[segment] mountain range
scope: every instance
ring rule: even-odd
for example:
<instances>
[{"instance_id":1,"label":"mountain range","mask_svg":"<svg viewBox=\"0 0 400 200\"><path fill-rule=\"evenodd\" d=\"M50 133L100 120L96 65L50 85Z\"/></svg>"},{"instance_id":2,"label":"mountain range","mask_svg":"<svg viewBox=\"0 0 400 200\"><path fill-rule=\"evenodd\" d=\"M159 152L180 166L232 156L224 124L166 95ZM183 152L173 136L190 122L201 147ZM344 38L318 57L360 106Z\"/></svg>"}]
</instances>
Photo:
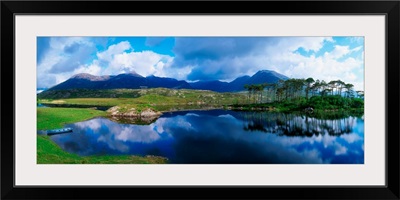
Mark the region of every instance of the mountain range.
<instances>
[{"instance_id":1,"label":"mountain range","mask_svg":"<svg viewBox=\"0 0 400 200\"><path fill-rule=\"evenodd\" d=\"M134 72L121 74L112 76L96 76L85 73L76 74L69 79L55 86L48 89L47 91L73 89L114 89L125 88L129 89L152 88L160 87L178 89L186 89L209 90L219 92L235 92L244 90L244 85L248 84L275 83L281 79L285 80L289 78L272 70L260 70L252 76L242 76L237 78L230 82L225 82L217 80L209 81L188 82L171 78L158 77L153 75L144 77Z\"/></svg>"}]
</instances>

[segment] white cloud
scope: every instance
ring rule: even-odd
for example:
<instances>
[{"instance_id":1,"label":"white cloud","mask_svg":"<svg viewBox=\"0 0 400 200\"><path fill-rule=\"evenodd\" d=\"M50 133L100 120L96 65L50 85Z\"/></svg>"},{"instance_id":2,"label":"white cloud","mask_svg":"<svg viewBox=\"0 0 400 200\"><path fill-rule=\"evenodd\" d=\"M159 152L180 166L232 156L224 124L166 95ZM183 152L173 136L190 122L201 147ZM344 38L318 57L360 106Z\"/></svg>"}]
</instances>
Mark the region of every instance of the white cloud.
<instances>
[{"instance_id":1,"label":"white cloud","mask_svg":"<svg viewBox=\"0 0 400 200\"><path fill-rule=\"evenodd\" d=\"M328 53L327 51L325 54L326 57L330 57L334 59L337 59L342 57L350 52L349 46L345 46L335 45L334 48L334 50Z\"/></svg>"},{"instance_id":2,"label":"white cloud","mask_svg":"<svg viewBox=\"0 0 400 200\"><path fill-rule=\"evenodd\" d=\"M361 46L359 46L354 48L350 51L352 52L356 52L359 51L364 47Z\"/></svg>"},{"instance_id":3,"label":"white cloud","mask_svg":"<svg viewBox=\"0 0 400 200\"><path fill-rule=\"evenodd\" d=\"M49 87L64 81L77 73L88 73L96 75L112 75L134 71L143 76L153 75L163 77L169 77L181 80L187 80L191 76L190 80L196 80L209 75L213 78L217 73L220 80L230 81L237 77L245 75L252 75L259 70L267 69L274 70L291 78L303 78L312 77L316 79L328 81L339 79L347 83L352 83L355 90L363 90L364 86L364 65L361 38L348 40L361 45L351 49L349 45L342 45L336 44L332 37L277 37L263 43L262 48L256 41L252 41L258 51L252 51L247 44L242 43L237 47L249 48L248 53L242 51L238 53L231 50L224 54L219 54L223 49L216 51L213 43L200 43L193 49L206 53L211 52L215 59L208 59L201 63L192 62L176 67L175 58L168 55L159 54L152 51L135 51L127 40L111 45L104 51L96 53L97 58L90 62L73 61L69 63L75 63L73 69L67 72L59 73L50 73L53 67L62 61L68 65L71 55L65 54L64 49L76 44L86 47L94 46L89 38L72 37L60 38L55 37L50 40L50 50L38 65L38 87ZM325 44L334 44L334 49L316 57L317 52L326 50ZM310 56L305 56L296 51L299 47L312 54ZM359 55L354 57L348 56L355 52ZM188 47L181 45L182 50ZM186 52L186 56L191 55Z\"/></svg>"},{"instance_id":4,"label":"white cloud","mask_svg":"<svg viewBox=\"0 0 400 200\"><path fill-rule=\"evenodd\" d=\"M113 75L135 71L137 73L143 76L155 75L163 77L167 75L166 71L174 59L171 56L159 54L152 51L148 51L134 52L129 42L124 41L117 44L112 45L106 50L102 52L97 53L98 60L94 60L92 64L97 66L101 65L105 68L101 71L94 71L105 75ZM92 70L96 70L99 68L95 68Z\"/></svg>"},{"instance_id":5,"label":"white cloud","mask_svg":"<svg viewBox=\"0 0 400 200\"><path fill-rule=\"evenodd\" d=\"M81 67L81 60L87 59L89 53L94 49L94 45L89 38L83 37L52 37L49 41L49 48L41 60L41 62L37 64L37 87L45 87L43 88L51 87L59 83L64 81L74 75L74 71Z\"/></svg>"},{"instance_id":6,"label":"white cloud","mask_svg":"<svg viewBox=\"0 0 400 200\"><path fill-rule=\"evenodd\" d=\"M164 71L172 60L171 56L158 54L151 51L144 51L142 52L132 52L126 53L126 52L119 54L114 55L113 59L110 60L108 68L103 72L106 74L113 74L126 73L132 71L134 71L143 76L154 75L162 76L166 73Z\"/></svg>"},{"instance_id":7,"label":"white cloud","mask_svg":"<svg viewBox=\"0 0 400 200\"><path fill-rule=\"evenodd\" d=\"M308 57L295 52L298 48L302 48L306 50L311 50L318 52L323 46L324 42L335 42L330 38L326 38L311 37L307 38L296 38L274 46L270 46L264 54L268 55L263 58L258 59L259 66L263 66L263 68L275 70L291 78L302 78L313 77L313 78L327 81L340 79L353 84L356 90L363 90L363 71L364 63L362 59L350 57L339 61L338 59L343 57L353 52L359 51L363 48L361 46L351 49L347 46L335 45L333 50L317 57L313 54Z\"/></svg>"},{"instance_id":8,"label":"white cloud","mask_svg":"<svg viewBox=\"0 0 400 200\"><path fill-rule=\"evenodd\" d=\"M336 59L342 58L344 56L350 53L358 51L362 49L362 46L359 46L352 49L351 50L349 46L347 46L335 45L333 51L329 52L326 52L325 55L326 57Z\"/></svg>"},{"instance_id":9,"label":"white cloud","mask_svg":"<svg viewBox=\"0 0 400 200\"><path fill-rule=\"evenodd\" d=\"M360 50L362 48L358 47L350 50L348 46L342 46L336 45L334 49L330 52L326 52L324 55L317 57L313 55L308 57L295 52L290 52L279 47L274 47L277 49L283 49L279 52L268 54L272 59L265 59L264 63L269 63L263 66L273 66L273 69L291 78L302 78L313 77L316 81L316 79L328 81L339 79L347 83L352 83L355 87L356 90L362 90L363 86L363 72L363 67L364 65L363 60L350 57L340 61L338 59L352 52Z\"/></svg>"},{"instance_id":10,"label":"white cloud","mask_svg":"<svg viewBox=\"0 0 400 200\"><path fill-rule=\"evenodd\" d=\"M73 74L84 73L88 73L94 75L101 75L102 68L95 63L93 63L87 66L83 65L78 68L74 70Z\"/></svg>"},{"instance_id":11,"label":"white cloud","mask_svg":"<svg viewBox=\"0 0 400 200\"><path fill-rule=\"evenodd\" d=\"M118 44L110 45L106 51L101 52L97 53L97 56L99 60L111 61L115 55L121 54L127 50L133 49L132 48L129 42L125 41L119 43Z\"/></svg>"},{"instance_id":12,"label":"white cloud","mask_svg":"<svg viewBox=\"0 0 400 200\"><path fill-rule=\"evenodd\" d=\"M333 37L289 37L291 38L286 38L283 40L281 41L285 41L283 45L278 45L281 46L287 46L287 48L286 49L290 51L294 51L298 49L298 48L302 48L306 51L312 51L316 52L320 50L324 45L325 42L333 42L335 41L331 38Z\"/></svg>"}]
</instances>

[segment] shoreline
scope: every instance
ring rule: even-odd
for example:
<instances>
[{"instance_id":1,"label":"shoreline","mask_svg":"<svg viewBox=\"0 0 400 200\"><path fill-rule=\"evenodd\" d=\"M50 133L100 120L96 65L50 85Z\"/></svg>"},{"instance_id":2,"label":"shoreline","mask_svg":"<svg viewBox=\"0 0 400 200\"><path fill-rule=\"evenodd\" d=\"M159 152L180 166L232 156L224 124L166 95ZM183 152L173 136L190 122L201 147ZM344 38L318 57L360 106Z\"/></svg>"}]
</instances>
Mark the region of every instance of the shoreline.
<instances>
[{"instance_id":1,"label":"shoreline","mask_svg":"<svg viewBox=\"0 0 400 200\"><path fill-rule=\"evenodd\" d=\"M220 110L224 110L250 112L266 112L289 113L299 113L311 115L316 114L322 114L322 113L330 115L334 114L347 113L360 113L360 112L364 113L364 109L358 108L354 108L346 109L342 108L328 109L316 109L311 113L304 111L304 109L288 110L280 110L274 106L260 106L254 107L256 106L251 106L253 104L242 104L238 107L234 105L232 105L209 106L201 108L186 108L169 110L165 110L159 111L152 108L155 112L160 112L161 115L158 114L153 116L147 116L142 118L153 118L157 119L166 113L182 112L193 111L199 111ZM97 105L89 107L80 107L86 105L76 104L66 104L69 106L63 107L59 105L61 104L57 104L57 106L53 107L47 107L50 108L69 108L74 109L72 108L89 109L98 110L107 113L105 116L95 116L91 119L98 117L117 118L128 118L126 119L133 118L140 119L140 113L138 113L134 116L125 116L121 115L115 116L111 115L107 110L97 109L95 108L100 107L109 107L110 110L113 106L101 106ZM75 105L79 107L72 107L70 107ZM246 105L250 105L251 107L246 107Z\"/></svg>"}]
</instances>

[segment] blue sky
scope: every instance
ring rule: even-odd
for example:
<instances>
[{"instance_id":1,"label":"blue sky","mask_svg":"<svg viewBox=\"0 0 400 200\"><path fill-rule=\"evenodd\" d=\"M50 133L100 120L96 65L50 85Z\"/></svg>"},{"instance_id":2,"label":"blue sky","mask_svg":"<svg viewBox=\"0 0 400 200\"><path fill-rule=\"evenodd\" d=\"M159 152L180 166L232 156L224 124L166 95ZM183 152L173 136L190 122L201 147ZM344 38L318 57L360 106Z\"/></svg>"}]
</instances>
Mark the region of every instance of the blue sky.
<instances>
[{"instance_id":1,"label":"blue sky","mask_svg":"<svg viewBox=\"0 0 400 200\"><path fill-rule=\"evenodd\" d=\"M89 73L95 75L114 75L134 71L143 76L153 75L163 77L169 77L187 81L210 80L230 81L238 77L246 75L252 75L258 71L266 69L275 71L291 78L311 78L328 81L340 79L348 83L354 84L356 90L364 90L364 37L358 37L37 37L37 88L49 88L66 80L77 73Z\"/></svg>"}]
</instances>

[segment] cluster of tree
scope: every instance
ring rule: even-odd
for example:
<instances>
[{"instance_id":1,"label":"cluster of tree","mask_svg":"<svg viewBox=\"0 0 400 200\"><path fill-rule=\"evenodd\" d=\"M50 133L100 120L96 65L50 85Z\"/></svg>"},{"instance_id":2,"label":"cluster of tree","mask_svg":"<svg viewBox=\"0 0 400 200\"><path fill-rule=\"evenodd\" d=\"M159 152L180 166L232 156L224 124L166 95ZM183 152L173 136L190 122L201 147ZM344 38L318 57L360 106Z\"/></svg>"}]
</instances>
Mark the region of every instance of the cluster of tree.
<instances>
[{"instance_id":1,"label":"cluster of tree","mask_svg":"<svg viewBox=\"0 0 400 200\"><path fill-rule=\"evenodd\" d=\"M247 85L249 84L244 85L244 87L248 92L248 98L250 102L250 99L253 99L258 102L263 102L263 97L264 89L271 84L265 83L261 84L255 84Z\"/></svg>"},{"instance_id":2,"label":"cluster of tree","mask_svg":"<svg viewBox=\"0 0 400 200\"><path fill-rule=\"evenodd\" d=\"M340 80L335 80L328 82L317 80L316 81L312 78L308 78L306 79L295 79L281 80L276 83L265 83L261 84L245 85L244 87L248 92L248 96L249 102L256 103L261 103L265 102L262 97L264 96L267 102L290 100L295 99L299 99L304 97L308 99L313 96L322 96L335 95L344 97L349 98L355 98L353 97L364 98L364 91L354 91L354 85L350 83L346 83Z\"/></svg>"}]
</instances>

